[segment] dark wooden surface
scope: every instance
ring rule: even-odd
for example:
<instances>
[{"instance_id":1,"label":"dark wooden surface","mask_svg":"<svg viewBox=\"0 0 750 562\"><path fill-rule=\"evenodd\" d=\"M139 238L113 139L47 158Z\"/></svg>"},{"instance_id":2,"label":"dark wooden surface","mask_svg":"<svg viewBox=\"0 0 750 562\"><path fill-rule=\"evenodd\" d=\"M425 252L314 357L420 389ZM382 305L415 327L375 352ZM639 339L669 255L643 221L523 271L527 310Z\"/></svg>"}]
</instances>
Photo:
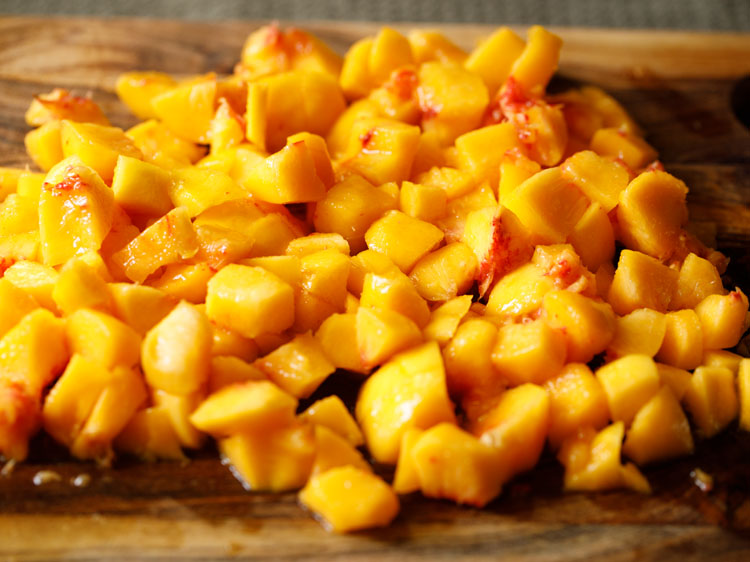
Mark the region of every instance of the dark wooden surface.
<instances>
[{"instance_id":1,"label":"dark wooden surface","mask_svg":"<svg viewBox=\"0 0 750 562\"><path fill-rule=\"evenodd\" d=\"M538 469L507 486L502 496L482 511L412 496L403 497L401 514L390 528L351 536L331 536L297 506L295 495L247 494L210 450L201 452L186 467L168 463L147 465L121 460L111 470L70 461L43 438L34 444L37 454L7 477L0 477L0 558L10 560L121 560L340 559L422 559L463 558L523 560L750 560L750 437L733 429L713 440L699 444L696 456L646 469L655 494L644 496L623 492L591 494L561 494L561 470L552 458L545 458ZM577 30L557 30L565 40L558 84L584 81L602 86L618 98L644 128L668 169L690 185L691 219L716 232L718 245L733 257L733 282L750 290L750 130L734 114L750 111L750 97L740 80L750 74L750 37L745 35ZM258 22L196 23L172 21L0 18L0 165L25 165L23 114L32 96L59 86L92 93L114 123L124 127L135 123L111 92L117 74L129 69L155 69L183 75L208 71L230 72L246 35ZM376 30L375 24L305 24L342 52L353 40ZM468 48L490 29L480 26L440 26L461 45ZM705 494L694 485L689 473L698 466L715 477L715 490ZM57 471L62 480L36 486L32 479L41 468ZM87 487L75 487L70 480L81 473L91 476Z\"/></svg>"}]
</instances>

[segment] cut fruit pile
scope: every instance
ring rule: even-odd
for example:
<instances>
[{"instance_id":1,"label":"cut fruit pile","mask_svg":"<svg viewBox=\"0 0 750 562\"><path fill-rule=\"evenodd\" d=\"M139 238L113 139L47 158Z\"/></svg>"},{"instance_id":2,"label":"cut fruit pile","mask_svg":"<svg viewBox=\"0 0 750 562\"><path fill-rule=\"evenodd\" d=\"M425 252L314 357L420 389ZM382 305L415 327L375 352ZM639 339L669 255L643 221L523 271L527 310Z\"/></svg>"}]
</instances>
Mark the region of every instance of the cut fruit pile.
<instances>
[{"instance_id":1,"label":"cut fruit pile","mask_svg":"<svg viewBox=\"0 0 750 562\"><path fill-rule=\"evenodd\" d=\"M332 530L344 532L389 524L399 510L398 494L416 492L478 507L492 501L511 478L534 467L546 447L564 465L566 490L651 489L637 467L692 453L695 437L710 438L739 418L740 428L750 431L750 360L730 351L748 328L748 300L741 290L721 284L727 259L686 232L686 185L665 171L633 121L613 97L592 86L548 96L545 87L556 69L562 40L540 27L531 27L526 41L503 27L467 54L439 33L415 30L406 37L389 28L354 44L343 59L305 31L267 26L249 36L233 76L204 75L181 81L156 72L128 72L117 83L118 96L143 122L126 131L113 127L93 100L60 89L36 97L27 113L27 152L44 173L1 168L0 181L0 451L7 460L23 461L30 437L42 428L77 458L109 463L120 452L148 459L182 459L212 436L230 468L249 490L300 490L299 500ZM307 400L337 368L362 381L353 416L337 395ZM367 459L396 467L392 485L376 475Z\"/></svg>"}]
</instances>

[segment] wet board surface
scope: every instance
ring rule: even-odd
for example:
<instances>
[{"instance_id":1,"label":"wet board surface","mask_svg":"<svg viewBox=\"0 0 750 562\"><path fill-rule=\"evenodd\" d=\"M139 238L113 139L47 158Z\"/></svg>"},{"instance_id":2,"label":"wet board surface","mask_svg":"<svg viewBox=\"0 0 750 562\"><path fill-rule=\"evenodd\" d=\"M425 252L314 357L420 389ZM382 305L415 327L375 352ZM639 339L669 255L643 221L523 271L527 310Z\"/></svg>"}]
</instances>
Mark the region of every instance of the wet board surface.
<instances>
[{"instance_id":1,"label":"wet board surface","mask_svg":"<svg viewBox=\"0 0 750 562\"><path fill-rule=\"evenodd\" d=\"M391 528L349 536L329 535L297 505L295 494L247 494L211 450L202 451L186 466L118 461L111 470L71 461L45 437L35 442L31 459L0 480L0 558L23 561L141 559L145 560L318 559L330 560L475 558L525 560L750 560L750 436L732 429L713 440L698 444L696 456L645 469L655 493L646 496L625 492L561 494L562 471L552 457L545 457L537 470L507 485L501 497L482 511L414 496L403 497L401 513ZM747 122L750 106L750 59L750 36L671 32L558 29L565 42L557 84L593 83L612 93L640 123L668 170L688 183L691 218L705 232L715 232L717 246L732 257L732 282L750 290L750 130ZM33 96L59 86L92 94L115 125L126 127L136 123L112 93L115 79L122 71L150 69L184 75L213 71L230 74L245 38L260 22L205 23L168 21L26 18L0 18L0 167L25 165L23 114ZM378 29L375 23L306 23L302 25L342 52L355 40ZM434 25L468 49L491 27ZM714 477L714 490L705 494L693 483L690 472L699 467ZM61 480L34 486L33 477L41 469L56 471ZM357 390L344 378L326 382L327 390L342 382L351 397ZM82 473L89 476L88 486L74 486L73 479Z\"/></svg>"}]
</instances>

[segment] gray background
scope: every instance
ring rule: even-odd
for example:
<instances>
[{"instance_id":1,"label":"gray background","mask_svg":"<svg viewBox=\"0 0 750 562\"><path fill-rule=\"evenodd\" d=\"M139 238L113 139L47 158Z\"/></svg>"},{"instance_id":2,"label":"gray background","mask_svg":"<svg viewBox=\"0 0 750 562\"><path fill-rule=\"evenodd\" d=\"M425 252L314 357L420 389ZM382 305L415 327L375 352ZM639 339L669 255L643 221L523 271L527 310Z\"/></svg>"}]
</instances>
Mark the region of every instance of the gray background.
<instances>
[{"instance_id":1,"label":"gray background","mask_svg":"<svg viewBox=\"0 0 750 562\"><path fill-rule=\"evenodd\" d=\"M679 29L739 31L750 32L750 0L439 0L0 0L0 14L52 14L112 16L145 16L149 17L220 20L231 19L337 19L383 21L402 21L473 22L493 24L533 24L569 26Z\"/></svg>"}]
</instances>

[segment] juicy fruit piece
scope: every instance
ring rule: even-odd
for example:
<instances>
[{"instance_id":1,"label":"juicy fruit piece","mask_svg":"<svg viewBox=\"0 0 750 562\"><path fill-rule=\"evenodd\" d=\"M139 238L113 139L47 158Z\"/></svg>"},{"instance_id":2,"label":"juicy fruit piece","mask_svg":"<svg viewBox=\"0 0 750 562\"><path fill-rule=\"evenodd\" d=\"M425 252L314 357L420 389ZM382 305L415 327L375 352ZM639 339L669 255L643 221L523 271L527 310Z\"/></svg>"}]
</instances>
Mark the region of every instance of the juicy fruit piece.
<instances>
[{"instance_id":1,"label":"juicy fruit piece","mask_svg":"<svg viewBox=\"0 0 750 562\"><path fill-rule=\"evenodd\" d=\"M186 209L182 206L172 210L143 231L123 248L112 256L113 261L122 267L125 273L130 280L141 283L161 266L179 262L194 257L199 248L197 236Z\"/></svg>"},{"instance_id":2,"label":"juicy fruit piece","mask_svg":"<svg viewBox=\"0 0 750 562\"><path fill-rule=\"evenodd\" d=\"M495 449L498 457L498 470L501 482L505 482L515 475L532 468L538 461L544 447L549 424L549 397L543 388L533 384L524 384L504 392L496 405L472 426L472 432L480 437L481 441Z\"/></svg>"},{"instance_id":3,"label":"juicy fruit piece","mask_svg":"<svg viewBox=\"0 0 750 562\"><path fill-rule=\"evenodd\" d=\"M298 398L307 398L335 370L335 366L328 360L319 342L309 332L304 334L298 334L289 342L280 346L264 357L256 361L256 365L265 373L267 377L285 391Z\"/></svg>"},{"instance_id":4,"label":"juicy fruit piece","mask_svg":"<svg viewBox=\"0 0 750 562\"><path fill-rule=\"evenodd\" d=\"M167 410L160 407L149 407L136 412L114 441L114 446L117 451L132 454L147 462L161 459L179 461L185 461L186 458L182 452L179 440Z\"/></svg>"},{"instance_id":5,"label":"juicy fruit piece","mask_svg":"<svg viewBox=\"0 0 750 562\"><path fill-rule=\"evenodd\" d=\"M499 457L498 452L469 433L450 423L441 423L421 433L416 442L401 454L411 458L421 491L426 497L447 498L461 504L467 504L482 508L499 494L503 481L497 467ZM408 462L399 458L399 463Z\"/></svg>"},{"instance_id":6,"label":"juicy fruit piece","mask_svg":"<svg viewBox=\"0 0 750 562\"><path fill-rule=\"evenodd\" d=\"M289 425L293 422L298 400L269 381L250 381L243 383L226 386L203 401L191 415L190 420L198 429L216 435L230 435L247 431L271 431L277 427Z\"/></svg>"},{"instance_id":7,"label":"juicy fruit piece","mask_svg":"<svg viewBox=\"0 0 750 562\"><path fill-rule=\"evenodd\" d=\"M497 341L492 353L493 364L500 374L513 384L517 385L529 382L540 384L557 374L564 364L566 355L566 344L564 336L541 321L528 322L530 323L508 324L499 328Z\"/></svg>"},{"instance_id":8,"label":"juicy fruit piece","mask_svg":"<svg viewBox=\"0 0 750 562\"><path fill-rule=\"evenodd\" d=\"M531 233L539 238L542 243L562 243L572 231L589 204L587 198L576 186L562 175L560 168L550 168L536 174L525 181L508 195L503 201L504 206L511 210Z\"/></svg>"},{"instance_id":9,"label":"juicy fruit piece","mask_svg":"<svg viewBox=\"0 0 750 562\"><path fill-rule=\"evenodd\" d=\"M492 361L492 352L497 339L498 328L494 323L482 318L472 318L459 325L454 335L444 348L443 353L448 388L452 395L465 395L477 390L489 389L494 392L498 386L502 389L505 383L499 384L503 380L495 368Z\"/></svg>"},{"instance_id":10,"label":"juicy fruit piece","mask_svg":"<svg viewBox=\"0 0 750 562\"><path fill-rule=\"evenodd\" d=\"M414 284L419 294L427 300L443 302L462 294L469 290L473 283L477 273L478 267L476 256L470 247L460 242L454 242L424 256L412 268L409 277Z\"/></svg>"},{"instance_id":11,"label":"juicy fruit piece","mask_svg":"<svg viewBox=\"0 0 750 562\"><path fill-rule=\"evenodd\" d=\"M299 494L299 499L302 504L323 519L325 525L333 531L342 533L369 528L386 526L395 518L399 509L399 503L395 494L385 482L371 473L352 466L345 466L332 469L312 477L308 483Z\"/></svg>"},{"instance_id":12,"label":"juicy fruit piece","mask_svg":"<svg viewBox=\"0 0 750 562\"><path fill-rule=\"evenodd\" d=\"M357 348L361 365L368 370L385 362L396 353L417 345L422 342L422 336L418 326L409 318L395 311L384 308L371 308L360 306L356 313L355 327Z\"/></svg>"},{"instance_id":13,"label":"juicy fruit piece","mask_svg":"<svg viewBox=\"0 0 750 562\"><path fill-rule=\"evenodd\" d=\"M706 349L721 349L735 346L739 341L746 327L746 319L748 308L748 298L741 290L737 289L726 295L709 295L695 307L695 311L700 321L703 337L703 344Z\"/></svg>"},{"instance_id":14,"label":"juicy fruit piece","mask_svg":"<svg viewBox=\"0 0 750 562\"><path fill-rule=\"evenodd\" d=\"M730 369L723 367L700 366L694 372L690 384L687 389L683 400L701 436L708 438L720 432L736 417L739 411L739 402L734 380L734 374Z\"/></svg>"},{"instance_id":15,"label":"juicy fruit piece","mask_svg":"<svg viewBox=\"0 0 750 562\"><path fill-rule=\"evenodd\" d=\"M352 446L356 447L361 446L364 442L364 438L360 429L342 401L337 395L332 395L317 401L309 406L305 411L300 414L300 419L314 424L320 426L324 426L346 439Z\"/></svg>"},{"instance_id":16,"label":"juicy fruit piece","mask_svg":"<svg viewBox=\"0 0 750 562\"><path fill-rule=\"evenodd\" d=\"M604 389L612 419L616 421L623 421L627 427L642 406L648 402L658 391L660 383L657 367L653 360L649 356L631 354L600 367L596 372L596 376Z\"/></svg>"},{"instance_id":17,"label":"juicy fruit piece","mask_svg":"<svg viewBox=\"0 0 750 562\"><path fill-rule=\"evenodd\" d=\"M119 156L123 155L140 159L143 155L130 138L126 136L122 129L115 127L108 127L91 123L80 123L64 120L61 124L61 138L63 155L67 158L75 155L86 165L94 169L107 184L111 183L115 166Z\"/></svg>"},{"instance_id":18,"label":"juicy fruit piece","mask_svg":"<svg viewBox=\"0 0 750 562\"><path fill-rule=\"evenodd\" d=\"M68 343L71 353L78 353L96 361L111 369L118 365L129 367L138 364L141 350L141 337L130 327L109 314L89 309L78 309L67 317L66 330Z\"/></svg>"},{"instance_id":19,"label":"juicy fruit piece","mask_svg":"<svg viewBox=\"0 0 750 562\"><path fill-rule=\"evenodd\" d=\"M606 425L609 419L609 409L604 391L601 384L586 365L582 364L570 363L556 376L545 383L544 387L549 396L549 415L550 419L548 440L551 446L557 449L566 438L576 434L579 428L589 426L595 429L601 429Z\"/></svg>"},{"instance_id":20,"label":"juicy fruit piece","mask_svg":"<svg viewBox=\"0 0 750 562\"><path fill-rule=\"evenodd\" d=\"M4 311L0 318L0 339L4 335L29 313L39 307L34 298L23 290L17 287L8 280L4 278L0 278L0 308Z\"/></svg>"},{"instance_id":21,"label":"juicy fruit piece","mask_svg":"<svg viewBox=\"0 0 750 562\"><path fill-rule=\"evenodd\" d=\"M372 470L370 466L361 454L349 442L339 435L325 426L319 425L314 425L316 454L311 474L314 478L314 476L334 468L344 466L352 466L367 472Z\"/></svg>"},{"instance_id":22,"label":"juicy fruit piece","mask_svg":"<svg viewBox=\"0 0 750 562\"><path fill-rule=\"evenodd\" d=\"M218 446L224 462L229 463L233 473L247 490L278 492L301 488L309 478L315 456L314 430L311 426L294 424L285 426L275 427L269 431L246 431L218 440Z\"/></svg>"},{"instance_id":23,"label":"juicy fruit piece","mask_svg":"<svg viewBox=\"0 0 750 562\"><path fill-rule=\"evenodd\" d=\"M703 339L700 319L694 311L688 309L665 314L666 324L666 330L662 344L656 355L656 359L667 364L686 369L693 369L701 364L703 357Z\"/></svg>"},{"instance_id":24,"label":"juicy fruit piece","mask_svg":"<svg viewBox=\"0 0 750 562\"><path fill-rule=\"evenodd\" d=\"M443 232L433 224L410 217L399 211L390 211L372 224L365 234L365 239L369 249L382 253L393 261L404 273L408 273L417 262L440 243L443 238ZM409 239L410 243L404 245L403 240Z\"/></svg>"},{"instance_id":25,"label":"juicy fruit piece","mask_svg":"<svg viewBox=\"0 0 750 562\"><path fill-rule=\"evenodd\" d=\"M634 134L612 127L598 129L594 134L589 147L599 155L610 157L621 160L630 168L636 170L655 160L657 153L646 141Z\"/></svg>"},{"instance_id":26,"label":"juicy fruit piece","mask_svg":"<svg viewBox=\"0 0 750 562\"><path fill-rule=\"evenodd\" d=\"M528 40L523 50L515 61L511 70L510 76L523 90L528 95L537 96L544 92L548 82L556 69L562 42L560 38L540 26L532 26L528 32Z\"/></svg>"},{"instance_id":27,"label":"juicy fruit piece","mask_svg":"<svg viewBox=\"0 0 750 562\"><path fill-rule=\"evenodd\" d=\"M455 423L453 408L448 397L445 381L445 373L439 349L436 343L430 342L395 356L367 379L361 389L356 403L356 417L364 434L370 452L378 462L395 464L398 458L401 436L410 427L426 429L441 422Z\"/></svg>"},{"instance_id":28,"label":"juicy fruit piece","mask_svg":"<svg viewBox=\"0 0 750 562\"><path fill-rule=\"evenodd\" d=\"M647 494L651 491L648 482L636 467L630 463L622 465L620 459L622 442L624 434L624 423L616 422L597 433L590 429L584 429L578 435L567 440L558 454L558 458L565 467L564 488L571 491L590 491L614 489L623 487Z\"/></svg>"},{"instance_id":29,"label":"juicy fruit piece","mask_svg":"<svg viewBox=\"0 0 750 562\"><path fill-rule=\"evenodd\" d=\"M680 268L676 288L669 307L674 310L685 309L693 309L703 300L710 295L724 293L720 275L715 266L708 260L700 257L693 253L689 253L684 259Z\"/></svg>"},{"instance_id":30,"label":"juicy fruit piece","mask_svg":"<svg viewBox=\"0 0 750 562\"><path fill-rule=\"evenodd\" d=\"M39 200L39 228L42 258L46 265L59 265L75 255L100 248L112 225L114 198L112 192L93 169L88 167L76 156L72 156L57 164L46 176Z\"/></svg>"},{"instance_id":31,"label":"juicy fruit piece","mask_svg":"<svg viewBox=\"0 0 750 562\"><path fill-rule=\"evenodd\" d=\"M291 286L275 275L261 268L233 264L224 268L209 281L206 302L206 313L213 322L236 331L246 337L253 338L264 333L279 333L290 327L294 320L294 292Z\"/></svg>"},{"instance_id":32,"label":"juicy fruit piece","mask_svg":"<svg viewBox=\"0 0 750 562\"><path fill-rule=\"evenodd\" d=\"M739 362L737 377L740 406L739 427L746 431L750 431L750 359L744 358Z\"/></svg>"},{"instance_id":33,"label":"juicy fruit piece","mask_svg":"<svg viewBox=\"0 0 750 562\"><path fill-rule=\"evenodd\" d=\"M623 316L615 316L615 333L607 349L607 355L613 358L622 357L631 354L646 355L653 358L661 347L666 333L667 323L666 314L647 308L639 308Z\"/></svg>"},{"instance_id":34,"label":"juicy fruit piece","mask_svg":"<svg viewBox=\"0 0 750 562\"><path fill-rule=\"evenodd\" d=\"M124 155L120 155L113 171L112 188L116 203L130 214L159 217L167 213L173 206L168 193L168 188L170 179L168 173L158 166Z\"/></svg>"},{"instance_id":35,"label":"juicy fruit piece","mask_svg":"<svg viewBox=\"0 0 750 562\"><path fill-rule=\"evenodd\" d=\"M621 194L617 209L618 231L619 237L628 248L639 251L662 260L669 258L676 249L683 226L687 221L688 213L685 200L688 189L682 181L665 172L655 170L642 173L630 182L628 186Z\"/></svg>"},{"instance_id":36,"label":"juicy fruit piece","mask_svg":"<svg viewBox=\"0 0 750 562\"><path fill-rule=\"evenodd\" d=\"M487 85L489 91L492 95L506 80L510 74L513 64L523 51L525 42L509 28L501 27L488 37L482 40L470 54L464 65L467 69L479 75Z\"/></svg>"},{"instance_id":37,"label":"juicy fruit piece","mask_svg":"<svg viewBox=\"0 0 750 562\"><path fill-rule=\"evenodd\" d=\"M400 313L414 321L420 328L424 328L430 318L430 311L427 303L418 292L419 286L415 287L410 278L399 271L386 275L377 275L371 272L365 275L359 304L363 307L385 308Z\"/></svg>"},{"instance_id":38,"label":"juicy fruit piece","mask_svg":"<svg viewBox=\"0 0 750 562\"><path fill-rule=\"evenodd\" d=\"M565 160L561 165L562 174L576 185L591 201L599 204L602 208L607 213L616 207L620 199L621 193L627 188L630 179L627 169L618 162L602 157L591 151L584 150L576 153Z\"/></svg>"},{"instance_id":39,"label":"juicy fruit piece","mask_svg":"<svg viewBox=\"0 0 750 562\"><path fill-rule=\"evenodd\" d=\"M615 334L616 324L616 317L610 306L606 303L596 301L580 294L567 291L554 290L547 293L543 300L543 309L546 315L545 320L551 327L562 331L565 337L567 348L567 361L586 363L599 353L605 350Z\"/></svg>"},{"instance_id":40,"label":"juicy fruit piece","mask_svg":"<svg viewBox=\"0 0 750 562\"><path fill-rule=\"evenodd\" d=\"M685 455L692 453L694 449L693 441L688 421L677 399L669 387L665 386L642 407L636 415L630 428L627 432L625 441L623 445L623 453L640 465Z\"/></svg>"},{"instance_id":41,"label":"juicy fruit piece","mask_svg":"<svg viewBox=\"0 0 750 562\"><path fill-rule=\"evenodd\" d=\"M205 78L192 82L184 83L151 98L151 106L155 114L170 129L179 136L187 140L197 143L205 143L209 141L208 133L214 113L214 104L217 88L217 82L214 76L210 75ZM190 115L190 119L185 119L184 115Z\"/></svg>"},{"instance_id":42,"label":"juicy fruit piece","mask_svg":"<svg viewBox=\"0 0 750 562\"><path fill-rule=\"evenodd\" d=\"M173 394L183 395L192 393L201 388L208 378L211 348L213 340L211 329L205 314L192 305L183 301L145 335L141 351L141 361L146 379L151 386Z\"/></svg>"},{"instance_id":43,"label":"juicy fruit piece","mask_svg":"<svg viewBox=\"0 0 750 562\"><path fill-rule=\"evenodd\" d=\"M46 123L26 134L24 141L27 152L32 160L43 170L47 171L64 158L61 133L61 125L59 121L53 120Z\"/></svg>"},{"instance_id":44,"label":"juicy fruit piece","mask_svg":"<svg viewBox=\"0 0 750 562\"><path fill-rule=\"evenodd\" d=\"M649 308L662 312L666 312L677 285L678 272L671 269L655 259L640 252L629 250L622 250L615 274L608 293L608 300L617 314L623 315L633 311L638 308Z\"/></svg>"},{"instance_id":45,"label":"juicy fruit piece","mask_svg":"<svg viewBox=\"0 0 750 562\"><path fill-rule=\"evenodd\" d=\"M429 323L422 329L426 340L436 340L442 348L455 334L461 321L467 313L471 305L471 295L461 295L446 302L433 309L430 318Z\"/></svg>"},{"instance_id":46,"label":"juicy fruit piece","mask_svg":"<svg viewBox=\"0 0 750 562\"><path fill-rule=\"evenodd\" d=\"M348 370L357 373L366 373L370 370L363 365L359 352L357 340L357 316L353 312L343 314L332 314L322 322L315 334L328 358L335 367Z\"/></svg>"},{"instance_id":47,"label":"juicy fruit piece","mask_svg":"<svg viewBox=\"0 0 750 562\"><path fill-rule=\"evenodd\" d=\"M153 98L175 87L176 83L172 77L166 74L158 72L128 72L120 75L117 80L115 87L116 92L121 101L140 119L148 119L157 117L150 102Z\"/></svg>"}]
</instances>

